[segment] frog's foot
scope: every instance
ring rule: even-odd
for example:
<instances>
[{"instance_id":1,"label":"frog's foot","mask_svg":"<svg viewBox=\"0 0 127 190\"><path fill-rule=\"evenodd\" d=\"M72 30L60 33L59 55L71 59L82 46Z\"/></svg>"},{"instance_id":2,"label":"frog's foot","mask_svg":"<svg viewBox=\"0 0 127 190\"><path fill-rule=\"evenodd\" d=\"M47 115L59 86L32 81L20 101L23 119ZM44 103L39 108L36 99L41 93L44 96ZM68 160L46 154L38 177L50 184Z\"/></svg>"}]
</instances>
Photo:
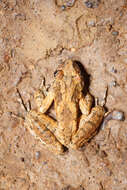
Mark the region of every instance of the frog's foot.
<instances>
[{"instance_id":1,"label":"frog's foot","mask_svg":"<svg viewBox=\"0 0 127 190\"><path fill-rule=\"evenodd\" d=\"M72 138L72 142L70 146L71 147L74 149L77 149L81 147L90 139L95 135L97 130L100 125L100 122L101 124L105 111L104 113L104 108L100 106L98 106L94 107L91 111L91 112L88 116L84 115L82 115L80 120L79 127L79 128L76 133Z\"/></svg>"},{"instance_id":2,"label":"frog's foot","mask_svg":"<svg viewBox=\"0 0 127 190\"><path fill-rule=\"evenodd\" d=\"M25 122L25 126L35 138L40 140L42 144L45 144L48 149L57 154L62 154L64 152L64 148L62 144L57 140L53 133L53 130L55 130L56 124L56 122L48 116L44 114L36 112L37 111L32 110L27 114ZM49 128L53 129L52 130L52 131L48 129Z\"/></svg>"}]
</instances>

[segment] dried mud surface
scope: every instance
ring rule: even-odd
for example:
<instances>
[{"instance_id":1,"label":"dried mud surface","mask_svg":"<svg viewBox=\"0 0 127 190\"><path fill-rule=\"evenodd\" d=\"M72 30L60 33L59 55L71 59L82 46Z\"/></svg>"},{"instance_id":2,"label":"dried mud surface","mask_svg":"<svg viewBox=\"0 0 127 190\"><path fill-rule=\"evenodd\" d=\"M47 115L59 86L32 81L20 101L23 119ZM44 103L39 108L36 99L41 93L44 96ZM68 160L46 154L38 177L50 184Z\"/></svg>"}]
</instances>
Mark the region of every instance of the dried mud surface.
<instances>
[{"instance_id":1,"label":"dried mud surface","mask_svg":"<svg viewBox=\"0 0 127 190\"><path fill-rule=\"evenodd\" d=\"M71 1L57 0L1 0L0 3L0 190L92 190L127 190L127 89L127 4L125 0L89 1L92 4L82 0ZM32 108L36 107L33 97L35 91L39 88L42 78L45 77L47 86L50 86L53 79L53 73L59 64L68 58L76 59L81 62L90 76L90 83L89 90L94 97L98 97L100 102L103 100L104 95L107 85L108 87L106 106L109 112L114 109L123 111L126 119L123 121L110 120L106 125L104 130L100 130L98 134L80 151L69 151L63 156L56 156L50 152L25 129L23 122L17 117L12 117L11 112L17 115L25 116L25 111L22 105L16 90L18 88L25 103L30 101Z\"/></svg>"}]
</instances>

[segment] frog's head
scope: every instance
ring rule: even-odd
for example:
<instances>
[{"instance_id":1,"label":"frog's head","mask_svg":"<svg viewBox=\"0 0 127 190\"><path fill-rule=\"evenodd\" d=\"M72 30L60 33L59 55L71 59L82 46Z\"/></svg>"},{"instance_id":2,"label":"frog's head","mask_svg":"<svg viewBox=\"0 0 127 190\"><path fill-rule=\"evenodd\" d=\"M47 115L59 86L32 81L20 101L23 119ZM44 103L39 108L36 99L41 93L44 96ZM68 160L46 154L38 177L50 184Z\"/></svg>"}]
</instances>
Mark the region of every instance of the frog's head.
<instances>
[{"instance_id":1,"label":"frog's head","mask_svg":"<svg viewBox=\"0 0 127 190\"><path fill-rule=\"evenodd\" d=\"M62 79L64 76L67 80L68 77L68 79L71 78L75 84L80 84L81 88L83 88L84 84L84 82L81 72L80 68L76 61L70 60L71 59L67 60L61 65L59 66L61 67L58 67L56 78Z\"/></svg>"},{"instance_id":2,"label":"frog's head","mask_svg":"<svg viewBox=\"0 0 127 190\"><path fill-rule=\"evenodd\" d=\"M69 76L75 78L81 78L81 72L79 67L77 63L76 62L71 60L68 60L64 63L63 70L65 76Z\"/></svg>"}]
</instances>

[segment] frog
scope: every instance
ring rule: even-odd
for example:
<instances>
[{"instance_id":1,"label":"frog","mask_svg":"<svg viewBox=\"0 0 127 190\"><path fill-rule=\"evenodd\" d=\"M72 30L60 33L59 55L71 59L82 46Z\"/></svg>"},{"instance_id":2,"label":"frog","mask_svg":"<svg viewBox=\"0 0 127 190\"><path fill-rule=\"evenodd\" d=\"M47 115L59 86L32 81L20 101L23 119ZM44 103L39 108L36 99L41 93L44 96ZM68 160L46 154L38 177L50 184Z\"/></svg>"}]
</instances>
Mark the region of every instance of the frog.
<instances>
[{"instance_id":1,"label":"frog","mask_svg":"<svg viewBox=\"0 0 127 190\"><path fill-rule=\"evenodd\" d=\"M105 112L104 107L98 104L93 107L93 102L94 100L92 95L87 91L89 90L84 90L87 84L86 84L80 67L78 63L74 60L68 59L59 66L58 65L57 71L55 74L53 82L45 97L44 93L42 89L37 90L34 96L37 107L37 109L30 110L27 114L25 121L25 125L32 135L48 148L52 152L56 154L64 154L67 149L77 150L84 146L91 138L95 136L103 119ZM56 118L52 118L47 112L50 108L53 103L56 116Z\"/></svg>"}]
</instances>

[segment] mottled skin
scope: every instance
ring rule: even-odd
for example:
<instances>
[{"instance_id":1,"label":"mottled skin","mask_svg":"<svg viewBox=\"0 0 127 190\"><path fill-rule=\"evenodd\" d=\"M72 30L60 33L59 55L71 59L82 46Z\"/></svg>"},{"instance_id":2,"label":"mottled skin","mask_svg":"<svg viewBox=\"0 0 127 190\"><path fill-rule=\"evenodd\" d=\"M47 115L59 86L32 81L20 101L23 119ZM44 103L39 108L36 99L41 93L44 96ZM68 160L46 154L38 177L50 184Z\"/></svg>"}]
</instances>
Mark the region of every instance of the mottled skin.
<instances>
[{"instance_id":1,"label":"mottled skin","mask_svg":"<svg viewBox=\"0 0 127 190\"><path fill-rule=\"evenodd\" d=\"M35 99L38 107L38 111L33 111L35 110L30 111L27 115L25 124L32 134L47 146L49 149L57 154L60 154L64 152L64 146L73 149L77 149L84 145L88 140L94 136L102 120L104 115L104 111L103 107L99 106L99 105L93 108L91 108L93 100L92 96L89 93L83 94L83 90L85 86L83 78L81 74L80 69L76 62L68 60L59 68L52 86L46 97L44 97L43 92L39 89L35 95ZM54 101L56 116L56 121L51 118L45 113L49 108L53 101ZM79 118L79 109L81 111L81 115Z\"/></svg>"}]
</instances>

